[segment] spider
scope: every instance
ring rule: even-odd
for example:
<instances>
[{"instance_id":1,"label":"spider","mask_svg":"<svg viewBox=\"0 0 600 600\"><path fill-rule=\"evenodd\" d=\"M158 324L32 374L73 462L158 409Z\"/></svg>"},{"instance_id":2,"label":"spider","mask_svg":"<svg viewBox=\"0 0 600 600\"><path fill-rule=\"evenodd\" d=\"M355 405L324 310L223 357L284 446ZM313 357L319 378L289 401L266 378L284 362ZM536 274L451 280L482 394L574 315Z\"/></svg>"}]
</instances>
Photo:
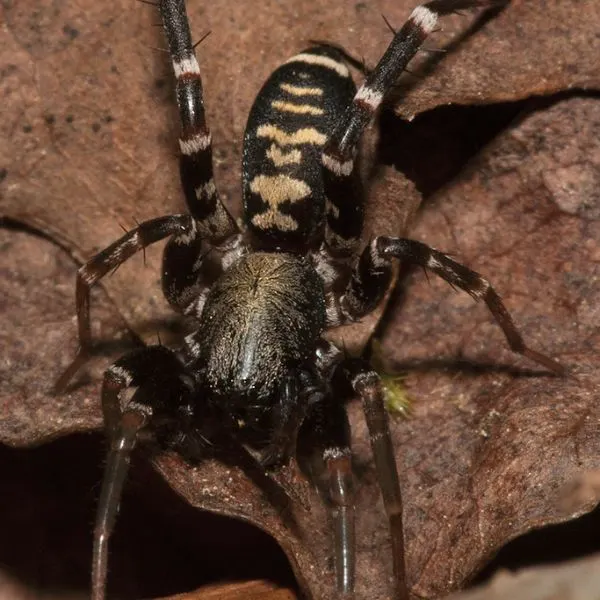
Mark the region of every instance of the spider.
<instances>
[{"instance_id":1,"label":"spider","mask_svg":"<svg viewBox=\"0 0 600 600\"><path fill-rule=\"evenodd\" d=\"M162 289L174 310L196 318L197 327L176 351L159 344L138 349L117 360L103 375L102 406L110 447L96 519L92 574L92 599L103 600L106 590L108 539L112 531L132 450L142 433L148 433L164 448L176 449L185 457L203 454L206 439L228 440L239 449L253 452L263 467L273 467L295 456L297 441L310 448L328 490L327 504L332 525L337 594L341 597L353 596L355 575L353 483L349 426L344 404L351 394L362 399L379 484L389 525L393 558L395 598L409 598L405 577L401 494L380 377L364 360L349 357L323 336L328 329L360 320L380 303L390 283L392 262L398 260L424 267L487 305L513 350L558 374L564 374L560 363L527 347L500 298L485 278L418 240L377 236L363 248L359 245L363 221L363 192L356 165L360 137L400 74L442 16L460 9L495 4L494 0L434 0L415 8L403 27L396 32L383 57L358 89L352 80L344 52L330 45L315 45L290 58L268 78L251 108L244 139L242 172L244 227L240 229L221 201L213 177L211 137L205 118L201 74L194 50L184 0L157 1L173 65L180 118L180 177L189 213L143 221L79 269L75 291L80 345L77 356L55 384L60 393L91 352L90 288L135 253L160 240L167 240L163 256Z\"/></svg>"}]
</instances>

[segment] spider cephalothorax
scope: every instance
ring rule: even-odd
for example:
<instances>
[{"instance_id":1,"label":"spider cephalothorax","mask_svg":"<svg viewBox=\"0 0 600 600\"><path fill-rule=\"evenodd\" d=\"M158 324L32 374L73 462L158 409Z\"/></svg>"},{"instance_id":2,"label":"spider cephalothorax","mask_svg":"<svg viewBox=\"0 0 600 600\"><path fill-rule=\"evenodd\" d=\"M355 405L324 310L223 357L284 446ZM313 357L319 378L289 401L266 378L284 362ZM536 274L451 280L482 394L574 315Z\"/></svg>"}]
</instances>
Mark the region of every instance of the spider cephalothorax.
<instances>
[{"instance_id":1,"label":"spider cephalothorax","mask_svg":"<svg viewBox=\"0 0 600 600\"><path fill-rule=\"evenodd\" d=\"M308 262L292 254L257 252L240 258L211 287L201 314L198 331L187 338L186 347L190 355L190 366L209 395L219 396L219 402L247 404L249 399L270 404L274 402L280 383L295 369L308 368L313 358L314 350L325 325L325 298L323 282Z\"/></svg>"},{"instance_id":2,"label":"spider cephalothorax","mask_svg":"<svg viewBox=\"0 0 600 600\"><path fill-rule=\"evenodd\" d=\"M181 179L189 213L145 221L89 261L78 273L77 295L80 353L55 386L62 390L90 351L89 291L92 285L136 252L157 241L168 239L164 252L162 281L164 294L175 309L197 319L197 326L176 351L160 345L141 348L119 359L105 373L102 392L103 411L111 446L98 512L95 534L92 597L99 600L105 596L107 541L113 525L130 454L142 429L152 433L159 443L189 456L203 451L193 440L211 436L217 422L220 440L231 439L239 451L261 456L262 465L274 465L292 456L299 433L321 467L318 478L328 482L338 594L346 598L354 593L354 515L349 428L343 405L349 391L362 398L376 469L390 526L395 578L394 591L397 598L408 598L405 576L400 490L380 378L366 363L350 358L323 337L327 329L358 320L378 305L391 281L391 263L397 259L425 267L485 303L504 332L512 349L558 373L564 372L557 362L527 347L496 292L483 277L420 242L394 237L376 237L360 249L364 201L356 162L361 135L403 69L435 27L439 16L459 9L494 4L492 0L434 0L415 9L404 26L395 35L382 59L357 90L341 50L318 44L292 57L272 74L259 93L250 114L244 139L243 172L244 228L240 230L220 200L213 177L211 137L205 120L200 69L194 54L184 0L158 0L173 65L181 120L180 159ZM213 259L207 260L206 246L214 248Z\"/></svg>"}]
</instances>

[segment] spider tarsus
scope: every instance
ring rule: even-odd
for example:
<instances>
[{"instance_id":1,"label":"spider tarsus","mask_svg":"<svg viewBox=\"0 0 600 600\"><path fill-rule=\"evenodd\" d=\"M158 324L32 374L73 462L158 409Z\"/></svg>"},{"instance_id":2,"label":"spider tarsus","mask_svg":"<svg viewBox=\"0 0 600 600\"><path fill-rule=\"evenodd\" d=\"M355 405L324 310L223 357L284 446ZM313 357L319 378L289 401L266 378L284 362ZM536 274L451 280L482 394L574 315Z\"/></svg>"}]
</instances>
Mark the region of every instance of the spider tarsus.
<instances>
[{"instance_id":1,"label":"spider tarsus","mask_svg":"<svg viewBox=\"0 0 600 600\"><path fill-rule=\"evenodd\" d=\"M397 468L389 426L389 418L385 407L383 386L380 377L364 361L356 360L348 364L348 373L352 386L362 402L369 432L372 451L384 505L388 518L391 535L394 577L395 581L395 596L400 600L408 600L408 591L406 579L402 497Z\"/></svg>"},{"instance_id":2,"label":"spider tarsus","mask_svg":"<svg viewBox=\"0 0 600 600\"><path fill-rule=\"evenodd\" d=\"M557 376L562 377L570 376L567 368L557 361L537 351L524 347L519 353L531 360L543 366Z\"/></svg>"},{"instance_id":3,"label":"spider tarsus","mask_svg":"<svg viewBox=\"0 0 600 600\"><path fill-rule=\"evenodd\" d=\"M97 510L92 563L92 600L104 600L105 596L108 565L108 542L113 530L124 485L129 468L131 454L136 444L139 431L148 423L148 415L141 412L126 410L121 417L121 421L111 440L111 446L108 456Z\"/></svg>"}]
</instances>

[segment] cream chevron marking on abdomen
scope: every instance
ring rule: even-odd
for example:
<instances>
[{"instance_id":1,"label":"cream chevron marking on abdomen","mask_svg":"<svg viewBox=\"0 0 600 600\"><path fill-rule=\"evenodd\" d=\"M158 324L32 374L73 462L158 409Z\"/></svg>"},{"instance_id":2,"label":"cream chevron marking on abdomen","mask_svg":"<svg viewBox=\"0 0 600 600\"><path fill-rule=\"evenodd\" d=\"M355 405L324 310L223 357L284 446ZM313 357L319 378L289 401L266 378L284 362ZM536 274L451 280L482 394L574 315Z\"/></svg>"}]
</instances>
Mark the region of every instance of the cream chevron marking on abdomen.
<instances>
[{"instance_id":1,"label":"cream chevron marking on abdomen","mask_svg":"<svg viewBox=\"0 0 600 600\"><path fill-rule=\"evenodd\" d=\"M322 146L327 140L327 136L323 133L312 127L299 129L291 133L287 133L281 129L274 125L261 125L257 128L256 133L257 137L270 139L276 142L281 146L292 145L312 144Z\"/></svg>"}]
</instances>

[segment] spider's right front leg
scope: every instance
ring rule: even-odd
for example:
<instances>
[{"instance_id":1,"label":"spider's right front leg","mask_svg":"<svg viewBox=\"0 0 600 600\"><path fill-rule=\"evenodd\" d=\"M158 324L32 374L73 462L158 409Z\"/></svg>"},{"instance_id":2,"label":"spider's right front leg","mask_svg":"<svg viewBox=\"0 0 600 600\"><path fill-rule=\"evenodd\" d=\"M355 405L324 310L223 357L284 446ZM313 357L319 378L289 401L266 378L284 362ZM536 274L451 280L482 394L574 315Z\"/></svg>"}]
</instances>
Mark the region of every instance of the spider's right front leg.
<instances>
[{"instance_id":1,"label":"spider's right front leg","mask_svg":"<svg viewBox=\"0 0 600 600\"><path fill-rule=\"evenodd\" d=\"M105 600L108 554L108 541L114 526L133 450L142 430L156 427L157 423L172 423L176 426L181 424L181 419L190 412L187 403L193 392L193 380L187 374L183 365L174 352L162 346L151 346L133 352L118 360L105 372L102 390L102 401L105 425L110 444L96 516L94 535L92 571L92 600Z\"/></svg>"}]
</instances>

